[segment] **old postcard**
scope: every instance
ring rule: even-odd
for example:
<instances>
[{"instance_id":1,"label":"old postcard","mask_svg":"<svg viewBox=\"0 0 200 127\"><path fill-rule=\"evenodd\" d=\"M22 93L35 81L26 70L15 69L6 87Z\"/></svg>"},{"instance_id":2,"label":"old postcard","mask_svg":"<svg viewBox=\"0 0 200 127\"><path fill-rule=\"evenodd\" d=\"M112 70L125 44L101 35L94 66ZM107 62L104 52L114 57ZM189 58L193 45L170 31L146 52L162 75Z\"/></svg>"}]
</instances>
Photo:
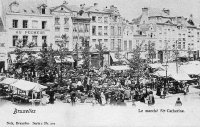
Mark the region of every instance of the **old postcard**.
<instances>
[{"instance_id":1,"label":"old postcard","mask_svg":"<svg viewBox=\"0 0 200 127\"><path fill-rule=\"evenodd\" d=\"M200 67L200 0L90 0L0 0L0 127L148 127L200 127Z\"/></svg>"}]
</instances>

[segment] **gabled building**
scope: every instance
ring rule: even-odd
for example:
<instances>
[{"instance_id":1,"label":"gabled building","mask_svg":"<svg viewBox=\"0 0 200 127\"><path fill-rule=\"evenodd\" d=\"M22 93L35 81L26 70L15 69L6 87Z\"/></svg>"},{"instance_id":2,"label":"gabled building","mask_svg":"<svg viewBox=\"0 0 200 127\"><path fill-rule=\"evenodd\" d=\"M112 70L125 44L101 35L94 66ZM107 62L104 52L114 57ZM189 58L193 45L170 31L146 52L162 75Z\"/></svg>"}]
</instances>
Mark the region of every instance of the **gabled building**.
<instances>
[{"instance_id":1,"label":"gabled building","mask_svg":"<svg viewBox=\"0 0 200 127\"><path fill-rule=\"evenodd\" d=\"M142 8L142 15L132 21L135 27L137 27L140 35L146 35L147 37L144 41L149 44L154 46L156 50L156 54L155 58L160 59L161 62L166 61L172 61L176 58L174 58L175 54L175 50L178 50L179 54L178 56L181 57L188 57L188 50L192 50L192 57L196 57L198 56L194 54L196 51L195 47L196 47L194 42L196 42L195 38L197 31L196 33L197 28L194 23L193 20L192 15L189 19L182 17L184 16L178 16L174 14L171 13L170 10L166 9L148 8Z\"/></svg>"},{"instance_id":2,"label":"gabled building","mask_svg":"<svg viewBox=\"0 0 200 127\"><path fill-rule=\"evenodd\" d=\"M27 0L29 1L21 0L1 0L1 6L2 4L1 11L1 19L0 24L3 24L4 29L6 33L4 41L5 45L1 45L5 48L7 57L6 59L8 59L8 53L13 51L15 49L16 43L20 40L22 40L23 44L23 46L25 46L31 42L32 42L36 45L34 48L30 49L23 49L25 50L40 51L41 48L43 43L47 43L49 46L53 39L52 28L52 15L50 14L50 10L46 3L44 1L40 0ZM7 66L7 62L5 59L5 65ZM11 58L12 62L14 58Z\"/></svg>"}]
</instances>

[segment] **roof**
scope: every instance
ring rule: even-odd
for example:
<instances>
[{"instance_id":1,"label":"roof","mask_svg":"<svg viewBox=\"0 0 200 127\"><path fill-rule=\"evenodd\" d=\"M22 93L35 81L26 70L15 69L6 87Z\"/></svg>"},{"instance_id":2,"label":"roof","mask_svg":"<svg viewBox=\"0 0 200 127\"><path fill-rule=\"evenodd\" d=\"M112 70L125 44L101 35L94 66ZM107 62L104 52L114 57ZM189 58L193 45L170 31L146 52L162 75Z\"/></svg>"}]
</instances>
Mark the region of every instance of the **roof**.
<instances>
[{"instance_id":1,"label":"roof","mask_svg":"<svg viewBox=\"0 0 200 127\"><path fill-rule=\"evenodd\" d=\"M141 14L139 17L132 20L132 23L135 24L140 24L142 16Z\"/></svg>"},{"instance_id":2,"label":"roof","mask_svg":"<svg viewBox=\"0 0 200 127\"><path fill-rule=\"evenodd\" d=\"M64 7L69 10L73 12L79 12L80 11L80 7L79 7L76 5L70 5L67 3L57 6L51 8L51 10L54 10L60 7Z\"/></svg>"},{"instance_id":3,"label":"roof","mask_svg":"<svg viewBox=\"0 0 200 127\"><path fill-rule=\"evenodd\" d=\"M1 32L5 31L3 21L1 17L0 18L0 32Z\"/></svg>"},{"instance_id":4,"label":"roof","mask_svg":"<svg viewBox=\"0 0 200 127\"><path fill-rule=\"evenodd\" d=\"M46 7L47 6L45 1L43 0L1 0L3 8L6 12L15 12L19 13L32 14L40 14L40 12L39 7L44 6ZM17 5L17 8L15 10L11 10L11 6L10 8L11 5ZM49 11L46 12L47 14L51 12Z\"/></svg>"},{"instance_id":5,"label":"roof","mask_svg":"<svg viewBox=\"0 0 200 127\"><path fill-rule=\"evenodd\" d=\"M110 13L114 12L110 9L103 9L98 6L88 6L90 7L85 7L85 11L89 12L102 13Z\"/></svg>"}]
</instances>

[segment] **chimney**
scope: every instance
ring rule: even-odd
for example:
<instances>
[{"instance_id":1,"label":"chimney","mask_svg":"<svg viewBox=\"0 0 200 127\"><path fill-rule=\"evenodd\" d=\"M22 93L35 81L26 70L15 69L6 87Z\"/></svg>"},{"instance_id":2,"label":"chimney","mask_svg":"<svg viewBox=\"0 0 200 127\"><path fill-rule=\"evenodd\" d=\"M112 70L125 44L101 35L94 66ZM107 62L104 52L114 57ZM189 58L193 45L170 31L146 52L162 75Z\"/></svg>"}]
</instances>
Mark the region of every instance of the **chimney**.
<instances>
[{"instance_id":1,"label":"chimney","mask_svg":"<svg viewBox=\"0 0 200 127\"><path fill-rule=\"evenodd\" d=\"M80 8L83 9L85 6L85 4L80 4Z\"/></svg>"},{"instance_id":2,"label":"chimney","mask_svg":"<svg viewBox=\"0 0 200 127\"><path fill-rule=\"evenodd\" d=\"M94 3L94 6L97 6L98 4L99 3Z\"/></svg>"},{"instance_id":3,"label":"chimney","mask_svg":"<svg viewBox=\"0 0 200 127\"><path fill-rule=\"evenodd\" d=\"M63 3L64 4L68 4L68 2L64 0Z\"/></svg>"},{"instance_id":4,"label":"chimney","mask_svg":"<svg viewBox=\"0 0 200 127\"><path fill-rule=\"evenodd\" d=\"M189 20L193 20L193 14L190 14L190 16Z\"/></svg>"},{"instance_id":5,"label":"chimney","mask_svg":"<svg viewBox=\"0 0 200 127\"><path fill-rule=\"evenodd\" d=\"M165 9L164 7L163 12L169 15L170 14L170 10L169 9Z\"/></svg>"},{"instance_id":6,"label":"chimney","mask_svg":"<svg viewBox=\"0 0 200 127\"><path fill-rule=\"evenodd\" d=\"M112 6L111 4L110 9L113 9L114 11L114 7L115 8L113 4Z\"/></svg>"},{"instance_id":7,"label":"chimney","mask_svg":"<svg viewBox=\"0 0 200 127\"><path fill-rule=\"evenodd\" d=\"M143 9L142 7L142 12L143 14L148 15L148 11L149 11L148 7L144 7Z\"/></svg>"}]
</instances>

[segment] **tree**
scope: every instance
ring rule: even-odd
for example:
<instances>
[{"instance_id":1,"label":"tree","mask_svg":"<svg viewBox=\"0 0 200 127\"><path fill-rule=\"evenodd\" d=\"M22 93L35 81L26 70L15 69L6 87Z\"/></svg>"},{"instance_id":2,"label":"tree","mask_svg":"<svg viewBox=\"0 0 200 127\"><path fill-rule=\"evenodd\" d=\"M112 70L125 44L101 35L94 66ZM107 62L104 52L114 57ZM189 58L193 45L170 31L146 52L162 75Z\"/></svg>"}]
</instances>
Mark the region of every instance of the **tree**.
<instances>
[{"instance_id":1,"label":"tree","mask_svg":"<svg viewBox=\"0 0 200 127\"><path fill-rule=\"evenodd\" d=\"M13 53L12 51L10 54L14 54L16 55L16 59L15 63L14 60L11 66L12 66L12 71L14 71L10 73L15 73L18 78L22 78L25 73L28 72L29 72L31 77L34 75L35 75L35 64L36 58L33 54L33 51L29 51L29 48L35 47L35 43L31 42L26 45L23 45L23 41L20 39L16 41L16 47ZM24 49L28 49L28 50L24 50Z\"/></svg>"},{"instance_id":2,"label":"tree","mask_svg":"<svg viewBox=\"0 0 200 127\"><path fill-rule=\"evenodd\" d=\"M137 79L137 85L141 84L140 83L140 78L148 75L146 71L145 70L147 66L147 65L143 59L141 59L141 57L142 47L143 43L140 44L135 46L137 47L134 49L133 48L132 54L133 54L131 59L126 59L129 61L129 65L131 69L131 73L135 74L134 75Z\"/></svg>"},{"instance_id":3,"label":"tree","mask_svg":"<svg viewBox=\"0 0 200 127\"><path fill-rule=\"evenodd\" d=\"M71 54L66 46L68 38L70 37L65 34L61 36L62 40L59 44L58 42L57 44L59 48L60 49L56 51L56 54L59 55L60 61L61 61L60 64L59 72L61 73L58 73L60 78L59 82L62 84L63 82L63 72L64 70L68 70L70 68L65 64L63 64L67 62L66 59L67 55Z\"/></svg>"},{"instance_id":4,"label":"tree","mask_svg":"<svg viewBox=\"0 0 200 127\"><path fill-rule=\"evenodd\" d=\"M89 55L91 55L90 50L91 46L90 48L89 43L88 41L83 39L82 42L82 55L84 60L83 64L83 68L85 69L89 69L91 56Z\"/></svg>"},{"instance_id":5,"label":"tree","mask_svg":"<svg viewBox=\"0 0 200 127\"><path fill-rule=\"evenodd\" d=\"M122 65L123 64L122 57L121 53L120 53L122 50L120 44L118 44L117 49L116 57L118 60L117 64Z\"/></svg>"},{"instance_id":6,"label":"tree","mask_svg":"<svg viewBox=\"0 0 200 127\"><path fill-rule=\"evenodd\" d=\"M99 39L98 42L99 40L99 44L97 44L95 45L98 53L99 53L98 57L99 61L99 67L102 67L103 66L104 56L103 57L105 50L102 44L102 42L101 44Z\"/></svg>"},{"instance_id":7,"label":"tree","mask_svg":"<svg viewBox=\"0 0 200 127\"><path fill-rule=\"evenodd\" d=\"M155 51L154 43L150 43L149 41L148 47L147 51L148 49L148 60L146 61L150 62L150 60L153 64L153 59L156 54L156 49Z\"/></svg>"}]
</instances>

